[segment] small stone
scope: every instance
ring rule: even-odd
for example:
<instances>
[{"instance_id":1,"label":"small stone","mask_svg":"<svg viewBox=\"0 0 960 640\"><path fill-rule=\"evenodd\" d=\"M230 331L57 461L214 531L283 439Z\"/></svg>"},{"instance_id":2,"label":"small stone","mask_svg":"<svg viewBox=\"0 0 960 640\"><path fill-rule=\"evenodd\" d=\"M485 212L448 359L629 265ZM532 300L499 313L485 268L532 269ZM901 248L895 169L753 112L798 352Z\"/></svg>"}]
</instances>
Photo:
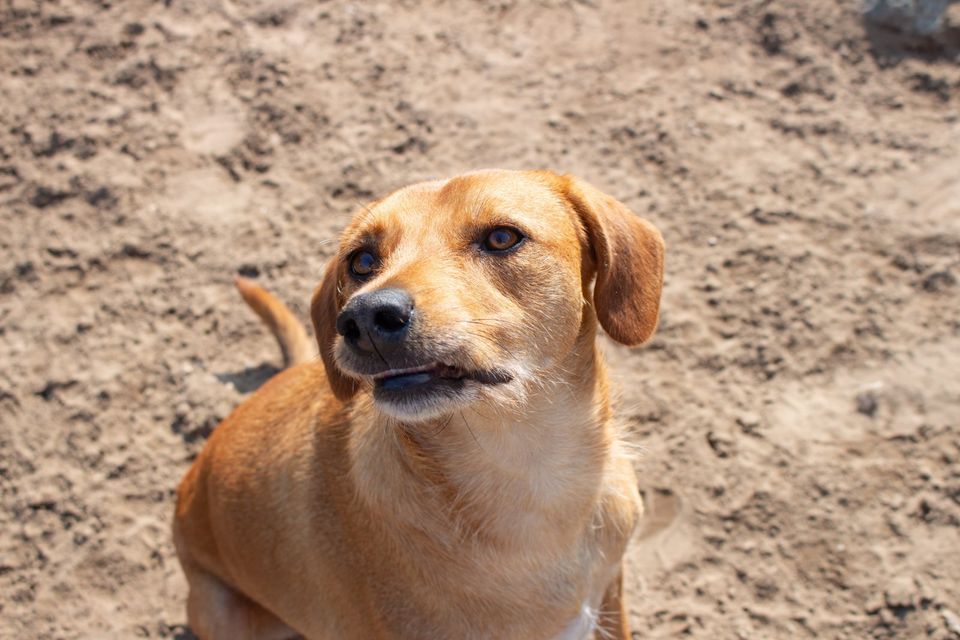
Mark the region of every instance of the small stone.
<instances>
[{"instance_id":1,"label":"small stone","mask_svg":"<svg viewBox=\"0 0 960 640\"><path fill-rule=\"evenodd\" d=\"M901 576L891 581L885 590L884 595L885 602L888 608L895 609L910 609L916 607L915 596L915 586L911 578Z\"/></svg>"},{"instance_id":2,"label":"small stone","mask_svg":"<svg viewBox=\"0 0 960 640\"><path fill-rule=\"evenodd\" d=\"M889 627L893 627L897 622L897 617L888 608L884 608L879 611L879 615L880 619L884 626Z\"/></svg>"},{"instance_id":3,"label":"small stone","mask_svg":"<svg viewBox=\"0 0 960 640\"><path fill-rule=\"evenodd\" d=\"M880 503L891 510L896 511L903 507L904 503L904 497L900 494L892 492L881 493L879 497Z\"/></svg>"},{"instance_id":4,"label":"small stone","mask_svg":"<svg viewBox=\"0 0 960 640\"><path fill-rule=\"evenodd\" d=\"M260 270L258 266L254 264L248 263L244 263L238 268L238 272L241 276L249 278L256 278L260 276Z\"/></svg>"},{"instance_id":5,"label":"small stone","mask_svg":"<svg viewBox=\"0 0 960 640\"><path fill-rule=\"evenodd\" d=\"M883 595L878 593L873 595L865 604L864 610L869 614L875 614L884 608L885 604Z\"/></svg>"},{"instance_id":6,"label":"small stone","mask_svg":"<svg viewBox=\"0 0 960 640\"><path fill-rule=\"evenodd\" d=\"M925 36L931 36L940 31L945 21L944 19L950 0L872 0L864 3L864 16L868 22L904 33Z\"/></svg>"},{"instance_id":7,"label":"small stone","mask_svg":"<svg viewBox=\"0 0 960 640\"><path fill-rule=\"evenodd\" d=\"M730 437L710 430L707 435L707 442L719 458L728 458L734 448L734 442Z\"/></svg>"},{"instance_id":8,"label":"small stone","mask_svg":"<svg viewBox=\"0 0 960 640\"><path fill-rule=\"evenodd\" d=\"M38 186L29 200L30 204L38 209L42 209L59 203L73 196L73 194L58 189L42 186Z\"/></svg>"},{"instance_id":9,"label":"small stone","mask_svg":"<svg viewBox=\"0 0 960 640\"><path fill-rule=\"evenodd\" d=\"M942 291L953 286L957 283L956 277L950 272L945 270L932 273L923 280L922 287L925 291L933 293Z\"/></svg>"},{"instance_id":10,"label":"small stone","mask_svg":"<svg viewBox=\"0 0 960 640\"><path fill-rule=\"evenodd\" d=\"M736 423L740 426L744 433L754 435L758 432L761 420L759 415L751 412L740 414L736 419Z\"/></svg>"},{"instance_id":11,"label":"small stone","mask_svg":"<svg viewBox=\"0 0 960 640\"><path fill-rule=\"evenodd\" d=\"M549 116L546 122L547 122L548 127L558 130L566 130L566 126L563 120L563 117L557 114Z\"/></svg>"},{"instance_id":12,"label":"small stone","mask_svg":"<svg viewBox=\"0 0 960 640\"><path fill-rule=\"evenodd\" d=\"M870 392L864 392L857 395L856 400L857 412L871 418L875 415L878 408L878 401L876 395Z\"/></svg>"},{"instance_id":13,"label":"small stone","mask_svg":"<svg viewBox=\"0 0 960 640\"><path fill-rule=\"evenodd\" d=\"M945 625L949 631L957 636L960 636L960 616L958 616L950 610L945 608L941 612L942 617Z\"/></svg>"},{"instance_id":14,"label":"small stone","mask_svg":"<svg viewBox=\"0 0 960 640\"><path fill-rule=\"evenodd\" d=\"M117 197L112 193L110 189L104 186L102 186L97 189L84 194L84 198L91 206L109 208L116 205L117 201Z\"/></svg>"}]
</instances>

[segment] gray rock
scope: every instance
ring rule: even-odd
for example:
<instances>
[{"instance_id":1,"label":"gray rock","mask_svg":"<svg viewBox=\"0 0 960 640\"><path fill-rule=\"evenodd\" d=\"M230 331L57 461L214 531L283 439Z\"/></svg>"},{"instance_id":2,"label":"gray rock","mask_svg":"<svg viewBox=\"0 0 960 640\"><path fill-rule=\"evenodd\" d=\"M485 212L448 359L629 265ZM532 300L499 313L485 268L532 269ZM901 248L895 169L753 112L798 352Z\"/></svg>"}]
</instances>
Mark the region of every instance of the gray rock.
<instances>
[{"instance_id":1,"label":"gray rock","mask_svg":"<svg viewBox=\"0 0 960 640\"><path fill-rule=\"evenodd\" d=\"M870 392L865 392L857 395L856 400L857 411L862 414L869 417L874 417L878 408L878 401L876 396Z\"/></svg>"},{"instance_id":2,"label":"gray rock","mask_svg":"<svg viewBox=\"0 0 960 640\"><path fill-rule=\"evenodd\" d=\"M867 20L876 24L906 32L911 32L921 35L932 35L942 28L943 17L950 2L955 0L864 0L863 14Z\"/></svg>"}]
</instances>

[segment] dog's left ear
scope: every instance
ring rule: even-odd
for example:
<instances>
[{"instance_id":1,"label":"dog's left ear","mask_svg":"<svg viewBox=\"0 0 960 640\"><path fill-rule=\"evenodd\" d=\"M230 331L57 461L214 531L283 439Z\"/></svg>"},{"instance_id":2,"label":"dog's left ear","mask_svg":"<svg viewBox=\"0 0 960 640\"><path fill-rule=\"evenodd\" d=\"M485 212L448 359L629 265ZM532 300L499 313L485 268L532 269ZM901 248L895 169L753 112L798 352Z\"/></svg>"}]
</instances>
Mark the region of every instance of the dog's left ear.
<instances>
[{"instance_id":1,"label":"dog's left ear","mask_svg":"<svg viewBox=\"0 0 960 640\"><path fill-rule=\"evenodd\" d=\"M311 315L320 353L331 388L337 398L342 401L348 400L356 393L358 385L357 381L346 376L339 368L334 357L334 346L337 335L336 320L343 303L340 287L338 259L334 257L327 264L323 278L313 295L311 303Z\"/></svg>"},{"instance_id":2,"label":"dog's left ear","mask_svg":"<svg viewBox=\"0 0 960 640\"><path fill-rule=\"evenodd\" d=\"M602 327L612 339L629 346L639 345L650 339L657 326L662 285L665 246L661 234L653 225L632 213L626 206L587 183L573 176L564 176L566 194L584 226L596 267L596 274L593 297L596 314Z\"/></svg>"}]
</instances>

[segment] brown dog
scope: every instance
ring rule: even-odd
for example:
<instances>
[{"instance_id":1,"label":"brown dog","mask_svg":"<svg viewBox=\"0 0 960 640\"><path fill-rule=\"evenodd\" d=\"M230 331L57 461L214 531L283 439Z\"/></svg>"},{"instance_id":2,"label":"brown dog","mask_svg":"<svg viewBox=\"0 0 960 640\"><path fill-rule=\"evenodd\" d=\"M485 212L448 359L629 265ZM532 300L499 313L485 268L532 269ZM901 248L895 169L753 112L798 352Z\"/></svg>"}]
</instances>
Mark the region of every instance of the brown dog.
<instances>
[{"instance_id":1,"label":"brown dog","mask_svg":"<svg viewBox=\"0 0 960 640\"><path fill-rule=\"evenodd\" d=\"M284 638L298 634L317 639L464 639L630 637L622 598L622 555L641 512L635 473L612 420L606 371L595 341L597 322L617 341L632 346L648 340L657 324L664 250L659 232L616 201L576 178L544 172L487 171L408 187L370 205L351 222L312 300L312 317L323 363L313 360L305 333L287 309L251 282L239 282L245 297L275 332L292 366L266 384L219 425L179 487L173 536L189 584L188 619L201 639Z\"/></svg>"}]
</instances>

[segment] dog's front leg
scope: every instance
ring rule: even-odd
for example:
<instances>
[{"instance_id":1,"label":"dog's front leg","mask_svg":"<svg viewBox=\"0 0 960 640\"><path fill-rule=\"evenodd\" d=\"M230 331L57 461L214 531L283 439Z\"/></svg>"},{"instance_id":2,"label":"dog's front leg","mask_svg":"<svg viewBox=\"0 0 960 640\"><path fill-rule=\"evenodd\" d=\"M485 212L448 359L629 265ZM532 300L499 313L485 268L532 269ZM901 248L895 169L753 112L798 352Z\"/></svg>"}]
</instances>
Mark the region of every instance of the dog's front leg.
<instances>
[{"instance_id":1,"label":"dog's front leg","mask_svg":"<svg viewBox=\"0 0 960 640\"><path fill-rule=\"evenodd\" d=\"M188 599L188 622L193 632L202 640L295 640L302 637L269 611L234 590L212 575L202 571L191 568L186 570L190 589Z\"/></svg>"}]
</instances>

